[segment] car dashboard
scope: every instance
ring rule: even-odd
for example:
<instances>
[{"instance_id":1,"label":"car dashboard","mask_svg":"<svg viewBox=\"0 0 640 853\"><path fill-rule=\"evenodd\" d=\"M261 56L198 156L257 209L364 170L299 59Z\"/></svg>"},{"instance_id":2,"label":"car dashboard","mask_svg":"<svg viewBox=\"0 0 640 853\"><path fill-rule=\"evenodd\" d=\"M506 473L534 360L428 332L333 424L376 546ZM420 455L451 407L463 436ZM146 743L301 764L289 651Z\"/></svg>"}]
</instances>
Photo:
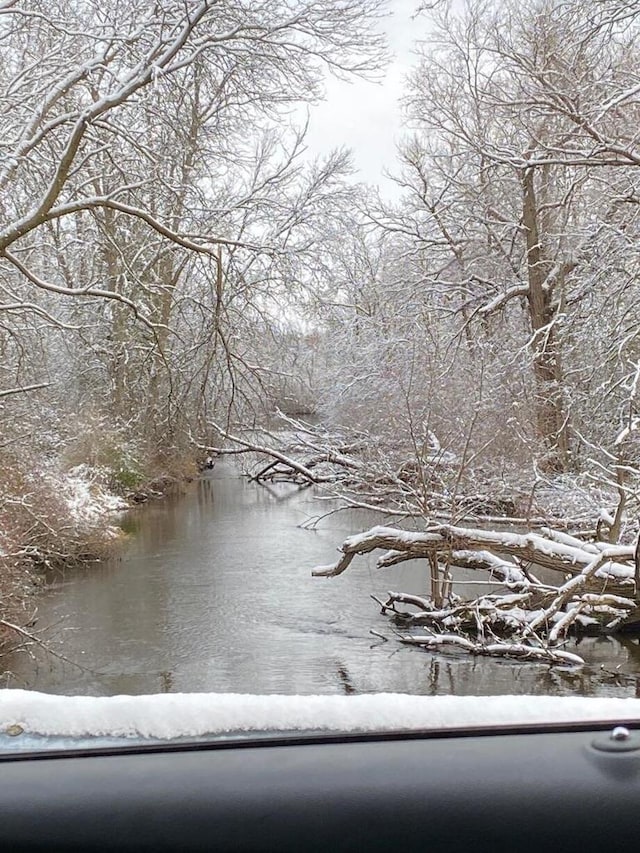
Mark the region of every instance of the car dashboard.
<instances>
[{"instance_id":1,"label":"car dashboard","mask_svg":"<svg viewBox=\"0 0 640 853\"><path fill-rule=\"evenodd\" d=\"M590 725L507 727L493 730L277 737L199 744L159 745L4 755L0 762L0 849L10 851L356 851L537 851L602 851L635 841L640 793L640 735L630 726Z\"/></svg>"}]
</instances>

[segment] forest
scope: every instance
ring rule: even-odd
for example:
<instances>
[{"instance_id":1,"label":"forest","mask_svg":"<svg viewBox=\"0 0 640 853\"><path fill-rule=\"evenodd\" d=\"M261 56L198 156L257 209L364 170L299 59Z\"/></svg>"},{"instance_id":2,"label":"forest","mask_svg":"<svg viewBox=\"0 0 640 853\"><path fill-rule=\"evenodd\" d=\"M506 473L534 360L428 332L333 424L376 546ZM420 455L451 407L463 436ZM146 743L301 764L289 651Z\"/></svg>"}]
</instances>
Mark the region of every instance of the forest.
<instances>
[{"instance_id":1,"label":"forest","mask_svg":"<svg viewBox=\"0 0 640 853\"><path fill-rule=\"evenodd\" d=\"M552 662L581 663L561 646L570 631L616 631L637 621L640 386L640 1L576 0L416 2L414 63L403 88L404 129L395 161L387 164L397 192L388 195L354 177L350 153L340 144L324 159L307 156L305 110L322 99L326 79L381 78L390 55L380 25L394 4L383 0L46 0L0 0L0 645L31 640L37 584L42 569L102 555L118 541L115 511L193 476L204 459L230 453L259 484L284 480L317 489L319 524L324 496L380 514L380 524L343 542L338 562L313 570L320 576L340 575L356 555L380 550L379 567L415 558L425 561L425 596L394 592L378 604L400 627L401 642ZM475 568L488 585L470 602L456 594L455 566Z\"/></svg>"}]
</instances>

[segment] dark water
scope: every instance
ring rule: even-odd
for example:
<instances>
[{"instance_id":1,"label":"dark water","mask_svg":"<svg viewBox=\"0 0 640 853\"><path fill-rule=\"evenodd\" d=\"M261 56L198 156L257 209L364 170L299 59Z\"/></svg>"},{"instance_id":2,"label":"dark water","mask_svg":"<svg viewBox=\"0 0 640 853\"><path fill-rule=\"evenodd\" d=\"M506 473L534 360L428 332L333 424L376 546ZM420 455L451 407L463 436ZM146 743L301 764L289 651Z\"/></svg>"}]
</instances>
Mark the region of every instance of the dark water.
<instances>
[{"instance_id":1,"label":"dark water","mask_svg":"<svg viewBox=\"0 0 640 853\"><path fill-rule=\"evenodd\" d=\"M637 641L583 640L577 650L589 663L580 671L475 658L456 653L434 653L377 639L369 633L371 628L392 637L391 625L370 598L371 592L381 596L389 589L418 593L426 591L426 566L415 562L376 571L373 558L359 558L344 575L333 579L311 578L310 568L334 560L337 545L348 535L381 521L357 512L331 514L314 532L298 525L331 507L314 499L310 491L285 486L270 490L240 480L233 468L220 464L212 474L194 483L185 494L139 508L130 515L131 541L121 558L52 578L39 596L39 630L46 629L55 649L76 665L36 653L34 660L23 653L12 660L8 685L59 693L104 695L194 691L276 693L333 693L400 692L427 694L481 694L524 693L634 696L640 671L640 648ZM623 681L602 674L601 666L624 673Z\"/></svg>"}]
</instances>

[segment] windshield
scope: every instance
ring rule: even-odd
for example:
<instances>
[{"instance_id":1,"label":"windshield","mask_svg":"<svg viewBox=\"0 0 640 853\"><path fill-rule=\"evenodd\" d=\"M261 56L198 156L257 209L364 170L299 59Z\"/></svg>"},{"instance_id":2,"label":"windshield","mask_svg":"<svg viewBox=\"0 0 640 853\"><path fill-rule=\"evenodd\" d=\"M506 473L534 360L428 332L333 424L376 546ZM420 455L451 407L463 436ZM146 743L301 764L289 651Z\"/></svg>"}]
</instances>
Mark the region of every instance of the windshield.
<instances>
[{"instance_id":1,"label":"windshield","mask_svg":"<svg viewBox=\"0 0 640 853\"><path fill-rule=\"evenodd\" d=\"M640 676L638 403L640 304L637 297L640 192L638 4L601 0L496 4L391 0L233 2L0 2L0 736L181 738L272 731L438 728L445 717L459 726L536 719L635 719L635 699ZM495 697L490 703L423 703L435 698ZM50 694L87 698L88 704L48 704ZM571 698L562 705L511 700L515 697ZM123 700L152 695L151 706ZM198 714L213 702L221 716Z\"/></svg>"}]
</instances>

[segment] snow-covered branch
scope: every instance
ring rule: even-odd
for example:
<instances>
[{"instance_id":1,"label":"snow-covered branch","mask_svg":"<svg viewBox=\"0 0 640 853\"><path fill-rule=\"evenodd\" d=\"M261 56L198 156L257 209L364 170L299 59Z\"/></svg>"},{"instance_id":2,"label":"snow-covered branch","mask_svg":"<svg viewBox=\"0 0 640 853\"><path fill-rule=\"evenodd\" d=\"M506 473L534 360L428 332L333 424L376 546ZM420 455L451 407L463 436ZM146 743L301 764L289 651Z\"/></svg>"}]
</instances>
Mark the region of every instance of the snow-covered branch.
<instances>
[{"instance_id":1,"label":"snow-covered branch","mask_svg":"<svg viewBox=\"0 0 640 853\"><path fill-rule=\"evenodd\" d=\"M613 631L636 617L635 548L631 546L600 547L567 535L552 532L520 534L438 525L421 532L406 531L388 527L376 527L348 538L341 547L342 555L335 564L315 568L312 573L315 577L334 577L346 571L356 555L384 549L377 561L377 568L384 568L406 560L426 560L425 571L430 576L431 597L389 592L386 602L377 599L383 613L389 614L403 625L422 628L425 633L400 636L402 642L432 648L452 646L477 655L505 656L556 663L582 663L580 657L557 649L559 640L577 627L587 630L597 626L600 631ZM503 587L505 591L481 593L476 599L465 600L453 592L458 568L472 569L486 573L490 584ZM558 587L540 581L532 572L537 567L555 570L572 576Z\"/></svg>"},{"instance_id":2,"label":"snow-covered branch","mask_svg":"<svg viewBox=\"0 0 640 853\"><path fill-rule=\"evenodd\" d=\"M533 564L564 573L580 575L588 568L587 580L596 575L631 587L634 574L632 562L634 553L633 546L610 547L597 555L598 564L593 568L594 554L589 548L565 544L537 533L520 534L459 527L451 525L432 525L424 532L414 532L379 526L347 538L341 547L343 556L332 566L319 568L313 571L314 576L335 576L346 570L355 556L381 549L407 554L408 559L427 558L431 555L446 555L456 552L480 552L478 559L482 559L482 552L489 552L496 556L508 554L522 564ZM485 559L487 565L482 568L495 568L495 564Z\"/></svg>"}]
</instances>

